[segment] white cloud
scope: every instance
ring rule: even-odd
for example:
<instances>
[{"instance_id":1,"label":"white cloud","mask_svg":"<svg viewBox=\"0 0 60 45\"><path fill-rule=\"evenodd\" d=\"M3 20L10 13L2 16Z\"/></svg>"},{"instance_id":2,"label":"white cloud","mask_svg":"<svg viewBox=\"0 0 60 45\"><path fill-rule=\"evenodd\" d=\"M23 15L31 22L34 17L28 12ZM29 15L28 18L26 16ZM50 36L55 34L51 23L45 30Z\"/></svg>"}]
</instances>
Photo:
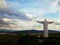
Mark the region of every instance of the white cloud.
<instances>
[{"instance_id":1,"label":"white cloud","mask_svg":"<svg viewBox=\"0 0 60 45\"><path fill-rule=\"evenodd\" d=\"M60 23L59 19L60 20L60 5L58 4L59 0L45 0L43 1L43 0L37 0L37 1L36 0L31 3L28 4L26 3L28 5L30 6L30 8L28 7L23 9L23 8L20 8L20 3L17 2L9 2L8 3L4 0L2 1L2 0L0 1L0 12L2 12L0 13L1 15L0 15L0 19L1 17L4 17L4 18L1 18L6 22L8 21L11 22L11 24L9 24L9 26L8 26L10 29L21 29L22 30L22 29L32 29L34 27L35 29L42 29L42 25L41 24L40 25L36 22L36 20L39 20L39 21L44 21L45 18L49 21L53 21L53 20L48 19L47 17L43 17L46 16L45 14L47 13L56 13L57 12L59 13L59 15L58 14L56 20L54 19L56 23ZM30 19L33 19L33 21L28 21L27 23L26 21L22 21L22 18L23 20L30 20ZM54 29L54 27L53 27L54 25L51 26L50 24L50 26L49 29ZM2 16L3 14L1 14L1 13L4 13L5 16ZM57 26L57 29L60 29L58 26L58 25L56 25ZM21 12L24 12L25 14L23 14ZM40 28L39 26L41 26ZM6 17L7 17L7 20ZM17 8L15 9L15 8ZM25 14L27 14L25 15ZM8 18L10 18L8 19ZM14 23L12 24L12 23ZM14 26L12 27L12 26ZM16 28L16 27L18 27ZM34 3L33 2L34 2ZM24 4L25 5L25 4ZM17 11L18 10L18 11Z\"/></svg>"},{"instance_id":2,"label":"white cloud","mask_svg":"<svg viewBox=\"0 0 60 45\"><path fill-rule=\"evenodd\" d=\"M15 3L13 1L13 6L12 5L10 2L9 4L5 1L1 1L0 6L0 13L4 14L8 14L11 18L13 15L13 18L17 18L21 20L29 20L30 18L26 16L26 15L21 12L18 11L18 8L15 8L14 6L18 7L17 6L19 4ZM14 5L14 4L18 4L17 5Z\"/></svg>"},{"instance_id":3,"label":"white cloud","mask_svg":"<svg viewBox=\"0 0 60 45\"><path fill-rule=\"evenodd\" d=\"M60 20L59 18L58 20L58 16L60 19L60 14L56 14L57 16L57 17L53 19L51 17L51 19L47 17L44 16L48 16L45 14L50 13L56 13L56 12L60 13L60 5L58 5L59 0L43 0L45 1L42 0L42 2L40 0L37 0L42 3L37 4L39 5L39 8L31 8L31 7L26 9L26 7L24 11L26 13L30 13L33 17L33 19L34 21L39 20L41 21L45 19L45 18L49 21L55 21L53 22L58 23L59 22L60 23L59 19ZM59 25L54 24L54 26L52 23L49 27L49 29L55 29L55 26L58 28L56 30L60 29L58 26ZM34 28L37 29L41 29L38 27ZM35 24L32 23L34 27ZM34 4L35 4L35 3L34 2ZM55 16L54 15L54 17L55 17ZM37 23L36 24L37 26Z\"/></svg>"},{"instance_id":4,"label":"white cloud","mask_svg":"<svg viewBox=\"0 0 60 45\"><path fill-rule=\"evenodd\" d=\"M31 14L26 13L26 17L27 16L32 19L33 17L33 15Z\"/></svg>"},{"instance_id":5,"label":"white cloud","mask_svg":"<svg viewBox=\"0 0 60 45\"><path fill-rule=\"evenodd\" d=\"M21 30L21 29L26 29L23 26L25 26L25 23L22 20L24 20L24 21L29 21L30 20L30 16L29 17L24 14L23 13L18 11L18 9L20 6L19 6L19 3L16 2L13 2L11 3L11 2L8 3L8 2L5 1L5 0L0 0L0 18L1 20L0 20L0 27L1 27L1 29L20 29ZM27 26L27 27L29 27ZM26 24L27 25L27 24Z\"/></svg>"},{"instance_id":6,"label":"white cloud","mask_svg":"<svg viewBox=\"0 0 60 45\"><path fill-rule=\"evenodd\" d=\"M7 7L7 2L6 4L5 0L0 0L0 9L3 9Z\"/></svg>"}]
</instances>

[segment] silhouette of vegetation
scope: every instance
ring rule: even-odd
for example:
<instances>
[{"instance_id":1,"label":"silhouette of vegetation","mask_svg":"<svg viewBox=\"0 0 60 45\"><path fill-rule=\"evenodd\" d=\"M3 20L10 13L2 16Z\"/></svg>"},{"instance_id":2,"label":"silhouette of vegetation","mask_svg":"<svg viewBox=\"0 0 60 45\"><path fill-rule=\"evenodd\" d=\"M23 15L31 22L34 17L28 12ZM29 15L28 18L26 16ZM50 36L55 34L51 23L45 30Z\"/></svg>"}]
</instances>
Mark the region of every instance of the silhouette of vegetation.
<instances>
[{"instance_id":1,"label":"silhouette of vegetation","mask_svg":"<svg viewBox=\"0 0 60 45\"><path fill-rule=\"evenodd\" d=\"M47 38L45 38L41 35L28 34L0 34L0 45L46 45L44 44L49 45L60 45L60 33L57 33L53 34L49 34L49 37Z\"/></svg>"},{"instance_id":2,"label":"silhouette of vegetation","mask_svg":"<svg viewBox=\"0 0 60 45\"><path fill-rule=\"evenodd\" d=\"M18 44L21 45L39 45L38 39L36 37L27 35L26 36L22 36L22 38L20 39Z\"/></svg>"}]
</instances>

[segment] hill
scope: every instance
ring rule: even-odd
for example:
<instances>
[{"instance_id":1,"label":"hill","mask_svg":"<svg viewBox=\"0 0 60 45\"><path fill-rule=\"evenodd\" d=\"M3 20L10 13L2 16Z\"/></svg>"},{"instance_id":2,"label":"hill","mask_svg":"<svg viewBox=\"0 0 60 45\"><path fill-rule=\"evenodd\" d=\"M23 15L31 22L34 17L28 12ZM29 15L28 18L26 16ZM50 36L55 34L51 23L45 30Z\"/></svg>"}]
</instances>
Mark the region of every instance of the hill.
<instances>
[{"instance_id":1,"label":"hill","mask_svg":"<svg viewBox=\"0 0 60 45\"><path fill-rule=\"evenodd\" d=\"M25 33L36 34L43 34L43 30L25 30L21 31L9 30L0 30L0 33L13 33L18 34ZM48 30L49 34L54 33L58 33L59 31L52 30Z\"/></svg>"}]
</instances>

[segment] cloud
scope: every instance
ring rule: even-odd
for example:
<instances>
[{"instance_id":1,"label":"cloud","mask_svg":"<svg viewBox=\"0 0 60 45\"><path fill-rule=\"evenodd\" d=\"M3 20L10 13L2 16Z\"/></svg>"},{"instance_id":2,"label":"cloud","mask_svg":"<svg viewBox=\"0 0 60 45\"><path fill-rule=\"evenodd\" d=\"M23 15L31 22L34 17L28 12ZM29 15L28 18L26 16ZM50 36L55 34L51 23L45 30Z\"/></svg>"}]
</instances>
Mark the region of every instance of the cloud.
<instances>
[{"instance_id":1,"label":"cloud","mask_svg":"<svg viewBox=\"0 0 60 45\"><path fill-rule=\"evenodd\" d=\"M38 3L36 3L36 0L33 3L29 3L28 5L30 6L26 8L26 7L24 8L25 9L24 12L31 14L33 16L33 18L35 21L38 19L41 21L41 18L44 19L46 18L46 19L51 19L48 21L53 20L56 23L54 25L49 26L49 29L54 29L55 28L56 30L58 30L58 28L60 29L58 26L58 25L60 22L58 23L59 20L60 20L60 5L58 4L58 1L60 3L59 0L37 0ZM53 26L56 25L57 29ZM35 26L35 24L32 23ZM38 29L41 29L38 27ZM55 20L56 18L57 20ZM27 3L26 3L27 6ZM29 8L30 7L30 8ZM36 23L37 24L37 23ZM51 26L52 26L52 27ZM51 27L51 28L50 27Z\"/></svg>"},{"instance_id":2,"label":"cloud","mask_svg":"<svg viewBox=\"0 0 60 45\"><path fill-rule=\"evenodd\" d=\"M16 0L6 1L6 0L4 0L2 1L2 0L0 1L0 17L2 21L1 22L2 25L5 25L6 24L6 26L12 29L17 27L18 29L32 29L33 26L35 29L42 29L42 25L40 25L36 23L36 20L40 20L40 21L44 20L45 18L48 19L48 20L51 19L51 20L54 20L57 21L57 22L55 23L55 25L58 25L58 23L60 23L60 22L58 22L60 20L60 17L59 16L60 16L60 3L59 0L33 0L33 1L31 0L28 1L27 0L22 0L23 3L21 3L21 1L19 0L17 1ZM32 19L33 21L28 21ZM48 29L54 29L52 28L53 26L51 28ZM20 1L19 3L18 1ZM55 20L56 18L57 20ZM58 26L57 28L59 28ZM49 18L52 17L52 18ZM2 22L4 22L2 23ZM59 19L59 20L58 19ZM58 21L57 21L58 20ZM27 21L27 22L26 21ZM41 27L40 26L41 26ZM19 28L18 27L19 27ZM28 28L27 28L28 27Z\"/></svg>"},{"instance_id":3,"label":"cloud","mask_svg":"<svg viewBox=\"0 0 60 45\"><path fill-rule=\"evenodd\" d=\"M1 14L6 14L11 18L16 18L22 20L32 20L30 18L23 13L18 11L18 10L13 9L13 7L9 7L9 3L8 5L6 1L1 1L0 6L0 12ZM3 16L4 16L5 15L3 15Z\"/></svg>"},{"instance_id":4,"label":"cloud","mask_svg":"<svg viewBox=\"0 0 60 45\"><path fill-rule=\"evenodd\" d=\"M22 12L19 11L20 5L19 7L19 3L15 2L8 2L5 0L0 0L0 29L23 29L24 27L23 28L22 23L25 21L31 21L31 18L27 16ZM21 22L22 20L23 22ZM19 24L20 23L22 24Z\"/></svg>"},{"instance_id":5,"label":"cloud","mask_svg":"<svg viewBox=\"0 0 60 45\"><path fill-rule=\"evenodd\" d=\"M2 26L6 25L4 26L10 26L10 24L15 25L17 24L13 23L13 20L6 18L2 18L4 19L0 19L0 25L4 25Z\"/></svg>"},{"instance_id":6,"label":"cloud","mask_svg":"<svg viewBox=\"0 0 60 45\"><path fill-rule=\"evenodd\" d=\"M4 1L0 1L0 9L3 9L7 7L7 3Z\"/></svg>"},{"instance_id":7,"label":"cloud","mask_svg":"<svg viewBox=\"0 0 60 45\"><path fill-rule=\"evenodd\" d=\"M58 2L59 0L45 0L45 1L42 0L42 1L41 0L37 0L37 1L35 0L33 3L31 1L30 4L28 3L28 5L33 5L33 6L30 6L28 7L28 6L24 8L24 10L23 10L25 13L30 13L34 17L34 20L36 18L37 19L37 18L42 18L43 17L43 18L49 18L49 13L51 15L50 17L54 17L55 18L57 16L58 17L57 15L59 14L57 12L58 12L59 9ZM37 6L35 4L36 4L36 2L39 2L37 3ZM53 15L56 14L56 16ZM36 6L34 7L34 5ZM37 7L35 8L35 7ZM27 3L26 4L27 4ZM30 8L29 7L30 7ZM48 13L48 14L47 14ZM57 13L57 14L56 14ZM46 14L47 14L47 15ZM51 14L52 14L52 15Z\"/></svg>"},{"instance_id":8,"label":"cloud","mask_svg":"<svg viewBox=\"0 0 60 45\"><path fill-rule=\"evenodd\" d=\"M58 5L60 6L60 1L58 1Z\"/></svg>"},{"instance_id":9,"label":"cloud","mask_svg":"<svg viewBox=\"0 0 60 45\"><path fill-rule=\"evenodd\" d=\"M10 29L15 30L23 29L23 28L19 23L19 25L16 23L12 21L15 21L7 18L2 18L4 19L0 19L0 29L7 29L10 30L8 29L12 30ZM18 22L17 19L16 21ZM20 23L22 23L21 21Z\"/></svg>"},{"instance_id":10,"label":"cloud","mask_svg":"<svg viewBox=\"0 0 60 45\"><path fill-rule=\"evenodd\" d=\"M6 18L7 19L0 19L0 29L9 29L10 27L14 27L10 25L16 25L10 21L10 20Z\"/></svg>"},{"instance_id":11,"label":"cloud","mask_svg":"<svg viewBox=\"0 0 60 45\"><path fill-rule=\"evenodd\" d=\"M4 22L1 18L0 20L0 25L8 25L8 23Z\"/></svg>"}]
</instances>

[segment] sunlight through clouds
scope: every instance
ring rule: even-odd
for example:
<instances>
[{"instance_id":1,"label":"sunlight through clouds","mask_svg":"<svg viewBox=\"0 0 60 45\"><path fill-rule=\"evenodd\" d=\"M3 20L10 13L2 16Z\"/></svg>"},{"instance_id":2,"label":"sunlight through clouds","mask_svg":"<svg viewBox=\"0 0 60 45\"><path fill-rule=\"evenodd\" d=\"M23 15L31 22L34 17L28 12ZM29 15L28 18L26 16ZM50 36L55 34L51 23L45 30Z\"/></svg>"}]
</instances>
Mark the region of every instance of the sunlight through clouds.
<instances>
[{"instance_id":1,"label":"sunlight through clouds","mask_svg":"<svg viewBox=\"0 0 60 45\"><path fill-rule=\"evenodd\" d=\"M54 21L55 23L51 25L49 25L49 29L51 29L51 30L54 29L55 30L55 26L56 26L56 30L60 30L60 25L59 24L60 24L60 0L0 0L0 26L1 28L3 27L3 28L6 28L6 29L16 29L17 30L18 29L18 30L28 30L34 28L35 29L41 30L43 27L42 27L43 25L42 24L39 24L36 22L38 19L39 21L43 21L44 19L47 19L47 21ZM2 22L4 22L2 23ZM6 25L5 24L6 24ZM2 27L1 26L2 26Z\"/></svg>"}]
</instances>

